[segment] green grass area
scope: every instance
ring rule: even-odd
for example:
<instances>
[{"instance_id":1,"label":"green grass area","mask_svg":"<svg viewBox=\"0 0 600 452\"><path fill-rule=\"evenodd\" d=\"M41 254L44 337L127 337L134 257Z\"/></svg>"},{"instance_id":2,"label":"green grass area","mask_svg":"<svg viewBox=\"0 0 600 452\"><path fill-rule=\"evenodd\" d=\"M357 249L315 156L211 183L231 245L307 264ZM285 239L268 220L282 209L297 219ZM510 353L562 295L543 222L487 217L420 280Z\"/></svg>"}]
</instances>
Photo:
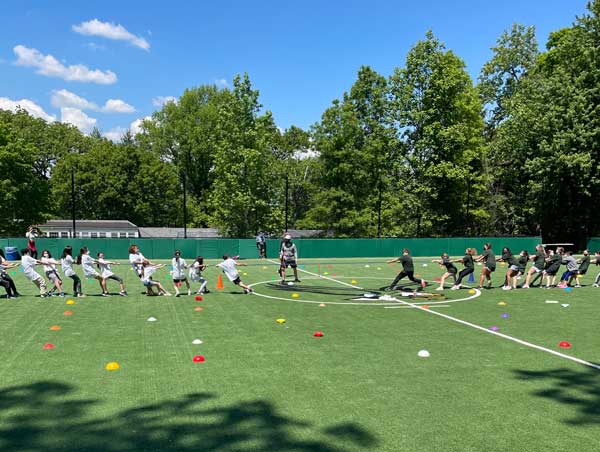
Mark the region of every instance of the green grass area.
<instances>
[{"instance_id":1,"label":"green grass area","mask_svg":"<svg viewBox=\"0 0 600 452\"><path fill-rule=\"evenodd\" d=\"M536 289L511 291L487 290L471 299L468 290L444 292L444 300L419 301L429 305L429 311L411 308L388 309L377 301L355 301L366 292L376 292L392 280L400 266L385 264L384 259L340 260L302 260L301 283L291 286L277 284L276 264L252 259L242 268L242 280L254 284L256 294L245 295L225 279L225 289L216 291L217 268L207 270L211 292L198 302L193 297L149 297L127 264L113 268L126 279L129 297L100 298L97 281L83 281L87 297L67 306L68 297L36 298L36 289L19 271L13 276L23 297L14 300L0 299L0 451L216 451L411 451L457 451L597 451L600 434L600 371L434 315L431 310L487 328L497 326L501 333L594 363L600 362L600 290L591 287L596 268L582 280L585 287L571 291ZM442 274L440 266L416 258L417 272L430 281ZM155 275L172 292L166 268ZM105 365L114 360L122 366L116 371L105 371ZM502 284L504 267L494 273L495 285ZM429 350L430 358L418 358L418 350ZM557 347L560 341L571 342L570 350ZM195 354L206 357L203 363L192 362ZM55 344L55 349L43 350L45 343ZM115 294L119 286L109 281L109 286ZM321 338L312 337L315 330L325 333ZM193 346L194 338L204 342Z\"/></svg>"}]
</instances>

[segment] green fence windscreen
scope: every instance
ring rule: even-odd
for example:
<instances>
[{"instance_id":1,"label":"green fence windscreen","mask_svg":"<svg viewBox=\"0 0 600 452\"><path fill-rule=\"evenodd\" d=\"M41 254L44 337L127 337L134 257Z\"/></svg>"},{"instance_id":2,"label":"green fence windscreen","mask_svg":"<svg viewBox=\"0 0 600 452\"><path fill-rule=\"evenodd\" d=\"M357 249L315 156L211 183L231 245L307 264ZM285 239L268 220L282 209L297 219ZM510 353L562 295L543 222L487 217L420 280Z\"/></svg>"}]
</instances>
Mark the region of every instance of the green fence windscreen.
<instances>
[{"instance_id":1,"label":"green fence windscreen","mask_svg":"<svg viewBox=\"0 0 600 452\"><path fill-rule=\"evenodd\" d=\"M478 237L476 238L412 238L378 239L299 239L295 240L300 258L388 257L402 255L402 248L408 248L413 256L438 256L445 251L452 256L461 256L467 247L474 247L481 253L484 243L491 242L496 254L500 254L502 247L507 246L516 253L524 249L531 252L540 241L538 237ZM103 238L89 239L62 239L41 237L36 242L38 253L45 249L49 250L54 257L60 257L63 249L66 245L71 245L76 255L81 247L86 246L90 249L90 254L94 256L101 251L110 259L127 259L129 244L136 243L144 255L150 259L162 259L171 258L176 249L181 250L183 256L189 259L200 256L207 258L220 258L223 254L238 255L242 258L258 258L258 252L255 239L146 239L142 238L132 239ZM27 239L23 238L0 239L0 247L15 246L20 249L26 247ZM272 258L278 257L279 240L268 239L267 244L267 257ZM600 249L600 239L591 239L589 249Z\"/></svg>"}]
</instances>

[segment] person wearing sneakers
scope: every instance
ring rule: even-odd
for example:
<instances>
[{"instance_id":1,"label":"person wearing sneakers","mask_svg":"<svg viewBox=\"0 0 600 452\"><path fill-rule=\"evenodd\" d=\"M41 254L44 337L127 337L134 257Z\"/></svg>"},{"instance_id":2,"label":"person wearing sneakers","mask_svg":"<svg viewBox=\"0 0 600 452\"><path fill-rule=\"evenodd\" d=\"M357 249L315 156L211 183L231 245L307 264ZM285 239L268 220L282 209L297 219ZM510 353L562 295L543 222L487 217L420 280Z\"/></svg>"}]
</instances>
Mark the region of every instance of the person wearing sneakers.
<instances>
[{"instance_id":1,"label":"person wearing sneakers","mask_svg":"<svg viewBox=\"0 0 600 452\"><path fill-rule=\"evenodd\" d=\"M216 264L216 267L221 268L229 280L233 283L243 288L245 295L253 292L251 288L242 281L237 270L237 266L246 266L246 264L238 262L232 258L227 254L223 254L223 262Z\"/></svg>"},{"instance_id":2,"label":"person wearing sneakers","mask_svg":"<svg viewBox=\"0 0 600 452\"><path fill-rule=\"evenodd\" d=\"M188 267L186 263L185 259L181 258L181 254L180 250L176 250L173 257L172 262L172 273L173 285L175 292L175 296L179 298L180 294L179 287L181 287L182 283L185 283L187 290L187 294L191 296L191 288L188 280L186 276L185 271Z\"/></svg>"},{"instance_id":3,"label":"person wearing sneakers","mask_svg":"<svg viewBox=\"0 0 600 452\"><path fill-rule=\"evenodd\" d=\"M546 261L546 253L543 245L540 244L536 246L536 253L528 258L533 261L533 265L527 273L525 284L521 287L524 289L529 289L531 280L534 274L541 276L544 270ZM534 281L538 279L537 275Z\"/></svg>"},{"instance_id":4,"label":"person wearing sneakers","mask_svg":"<svg viewBox=\"0 0 600 452\"><path fill-rule=\"evenodd\" d=\"M582 258L577 261L579 268L578 273L575 278L576 278L576 283L575 287L577 288L581 287L580 282L581 278L586 274L591 262L591 258L589 254L589 250L585 249Z\"/></svg>"},{"instance_id":5,"label":"person wearing sneakers","mask_svg":"<svg viewBox=\"0 0 600 452\"><path fill-rule=\"evenodd\" d=\"M143 284L147 289L147 295L156 295L152 287L157 287L158 291L158 295L171 296L171 293L167 292L159 281L154 281L152 278L153 273L157 270L164 267L164 264L150 264L147 260L142 265L142 271L141 280Z\"/></svg>"},{"instance_id":6,"label":"person wearing sneakers","mask_svg":"<svg viewBox=\"0 0 600 452\"><path fill-rule=\"evenodd\" d=\"M44 271L47 277L54 287L48 292L48 295L54 295L57 290L62 297L66 296L62 287L62 280L59 275L56 269L56 265L60 265L60 262L53 258L49 250L43 250L42 255L40 260L42 263Z\"/></svg>"},{"instance_id":7,"label":"person wearing sneakers","mask_svg":"<svg viewBox=\"0 0 600 452\"><path fill-rule=\"evenodd\" d=\"M567 251L563 256L562 260L562 264L567 266L567 270L562 275L558 287L563 288L570 286L571 281L577 276L579 268L577 261L572 255L572 251Z\"/></svg>"},{"instance_id":8,"label":"person wearing sneakers","mask_svg":"<svg viewBox=\"0 0 600 452\"><path fill-rule=\"evenodd\" d=\"M105 260L104 252L99 252L97 256L98 267L101 273L101 275L105 280L106 282L110 279L118 282L120 286L119 296L127 296L124 283L122 278L114 274L111 269L111 265L119 265L119 263L117 262Z\"/></svg>"},{"instance_id":9,"label":"person wearing sneakers","mask_svg":"<svg viewBox=\"0 0 600 452\"><path fill-rule=\"evenodd\" d=\"M439 291L444 290L445 281L448 277L452 277L456 284L456 276L458 272L457 268L452 262L449 257L448 253L444 253L441 255L441 259L436 260L432 260L433 263L438 263L446 268L446 272L442 276L440 280L440 286L434 290Z\"/></svg>"},{"instance_id":10,"label":"person wearing sneakers","mask_svg":"<svg viewBox=\"0 0 600 452\"><path fill-rule=\"evenodd\" d=\"M197 256L192 265L189 266L189 277L191 281L195 283L199 282L200 286L196 293L199 294L206 293L204 294L211 292L206 288L208 280L202 276L202 272L206 270L208 266L204 264L202 256Z\"/></svg>"},{"instance_id":11,"label":"person wearing sneakers","mask_svg":"<svg viewBox=\"0 0 600 452\"><path fill-rule=\"evenodd\" d=\"M40 292L40 296L43 298L47 296L46 289L46 283L42 276L35 271L35 265L42 264L42 262L30 256L30 251L27 247L21 250L22 259L21 257L21 265L23 269L25 276L31 281L39 288Z\"/></svg>"},{"instance_id":12,"label":"person wearing sneakers","mask_svg":"<svg viewBox=\"0 0 600 452\"><path fill-rule=\"evenodd\" d=\"M292 243L292 238L290 234L285 234L282 242L280 248L280 268L279 272L281 277L281 283L285 284L286 272L287 267L291 267L293 269L294 277L294 282L300 282L297 271L297 260L298 254L296 245Z\"/></svg>"},{"instance_id":13,"label":"person wearing sneakers","mask_svg":"<svg viewBox=\"0 0 600 452\"><path fill-rule=\"evenodd\" d=\"M492 250L492 244L488 242L484 244L484 250L481 255L473 259L477 262L482 262L483 266L480 277L479 284L479 289L483 289L484 280L488 279L486 288L491 290L492 284L491 274L495 271L496 267L496 259L495 255Z\"/></svg>"},{"instance_id":14,"label":"person wearing sneakers","mask_svg":"<svg viewBox=\"0 0 600 452\"><path fill-rule=\"evenodd\" d=\"M98 263L98 261L94 259L89 255L89 251L88 247L82 247L76 261L78 265L82 265L83 272L85 277L89 279L96 279L99 283L101 287L102 292L101 296L109 296L106 285L106 280L94 269L93 265Z\"/></svg>"},{"instance_id":15,"label":"person wearing sneakers","mask_svg":"<svg viewBox=\"0 0 600 452\"><path fill-rule=\"evenodd\" d=\"M562 256L564 252L564 248L558 247L555 252L550 252L548 259L548 263L546 268L543 273L546 278L546 290L556 286L555 285L556 279L556 275L559 270L562 263Z\"/></svg>"},{"instance_id":16,"label":"person wearing sneakers","mask_svg":"<svg viewBox=\"0 0 600 452\"><path fill-rule=\"evenodd\" d=\"M85 297L82 292L82 287L81 280L74 270L73 267L75 261L72 256L72 246L66 246L63 250L61 257L61 265L64 275L72 279L73 281L73 293L75 297Z\"/></svg>"},{"instance_id":17,"label":"person wearing sneakers","mask_svg":"<svg viewBox=\"0 0 600 452\"><path fill-rule=\"evenodd\" d=\"M418 284L423 288L425 288L427 284L424 280L415 278L414 275L414 267L413 260L408 249L404 247L402 257L392 259L387 261L388 264L399 262L403 265L403 269L396 277L390 285L388 290L394 290L399 281L405 277L407 277L412 281Z\"/></svg>"},{"instance_id":18,"label":"person wearing sneakers","mask_svg":"<svg viewBox=\"0 0 600 452\"><path fill-rule=\"evenodd\" d=\"M474 263L473 256L477 252L471 248L466 248L465 255L462 259L458 259L453 262L462 263L464 266L463 270L461 270L455 283L450 290L459 290L461 287L461 283L464 277L474 272Z\"/></svg>"}]
</instances>

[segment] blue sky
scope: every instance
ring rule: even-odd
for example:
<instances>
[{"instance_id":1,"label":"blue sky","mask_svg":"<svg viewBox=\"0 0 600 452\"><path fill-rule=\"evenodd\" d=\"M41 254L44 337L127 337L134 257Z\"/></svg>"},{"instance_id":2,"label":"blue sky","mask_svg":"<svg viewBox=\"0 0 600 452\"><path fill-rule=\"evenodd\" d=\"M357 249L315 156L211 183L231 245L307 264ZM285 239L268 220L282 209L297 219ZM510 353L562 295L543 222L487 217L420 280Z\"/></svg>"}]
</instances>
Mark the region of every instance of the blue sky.
<instances>
[{"instance_id":1,"label":"blue sky","mask_svg":"<svg viewBox=\"0 0 600 452\"><path fill-rule=\"evenodd\" d=\"M466 62L468 70L475 79L483 63L488 60L497 37L514 22L535 26L542 48L551 31L570 25L577 15L584 13L587 0L506 0L500 3L471 0L371 1L306 0L301 2L241 1L202 2L198 1L94 1L2 0L0 36L0 108L7 108L19 101L40 116L71 122L88 131L94 125L114 138L137 120L151 114L162 97L179 96L185 88L211 83L228 86L235 74L248 72L264 106L273 112L277 124L284 129L293 124L306 128L318 120L331 101L350 88L361 65L369 65L386 77L404 63L407 52L429 29Z\"/></svg>"}]
</instances>

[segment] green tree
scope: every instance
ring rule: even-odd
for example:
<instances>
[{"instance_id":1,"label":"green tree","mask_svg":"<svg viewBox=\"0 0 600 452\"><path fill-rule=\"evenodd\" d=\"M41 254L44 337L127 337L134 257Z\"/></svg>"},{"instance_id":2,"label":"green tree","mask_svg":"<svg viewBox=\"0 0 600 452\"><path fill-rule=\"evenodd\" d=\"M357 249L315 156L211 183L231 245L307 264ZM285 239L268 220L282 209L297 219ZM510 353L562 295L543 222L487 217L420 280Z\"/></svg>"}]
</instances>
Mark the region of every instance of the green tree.
<instances>
[{"instance_id":1,"label":"green tree","mask_svg":"<svg viewBox=\"0 0 600 452\"><path fill-rule=\"evenodd\" d=\"M17 235L22 235L28 226L43 221L49 213L48 198L48 183L45 177L41 177L35 170L34 165L38 152L34 145L18 137L18 133L14 129L14 123L5 120L13 114L6 112L0 115L0 173L2 177L0 181L0 216L3 220L0 226L0 232L4 234ZM24 111L18 111L16 115L28 115Z\"/></svg>"},{"instance_id":2,"label":"green tree","mask_svg":"<svg viewBox=\"0 0 600 452\"><path fill-rule=\"evenodd\" d=\"M479 199L482 181L480 177L483 124L480 114L482 107L477 93L467 72L463 61L445 47L432 33L428 32L425 40L419 41L408 53L405 67L396 69L390 79L392 112L401 146L395 162L396 182L395 191L402 194L403 199L395 215L415 225L412 230L406 231L413 235L445 235L466 232L473 223L477 223L486 212L478 208L474 201Z\"/></svg>"},{"instance_id":3,"label":"green tree","mask_svg":"<svg viewBox=\"0 0 600 452\"><path fill-rule=\"evenodd\" d=\"M319 190L313 205L302 222L304 226L334 231L337 235L348 236L375 236L378 232L379 193L389 177L390 158L393 154L396 143L393 129L389 122L389 105L387 99L388 87L387 80L369 67L361 67L356 81L348 93L344 93L342 100L334 100L333 105L324 112L320 122L313 127L314 147L319 152L320 170Z\"/></svg>"}]
</instances>

